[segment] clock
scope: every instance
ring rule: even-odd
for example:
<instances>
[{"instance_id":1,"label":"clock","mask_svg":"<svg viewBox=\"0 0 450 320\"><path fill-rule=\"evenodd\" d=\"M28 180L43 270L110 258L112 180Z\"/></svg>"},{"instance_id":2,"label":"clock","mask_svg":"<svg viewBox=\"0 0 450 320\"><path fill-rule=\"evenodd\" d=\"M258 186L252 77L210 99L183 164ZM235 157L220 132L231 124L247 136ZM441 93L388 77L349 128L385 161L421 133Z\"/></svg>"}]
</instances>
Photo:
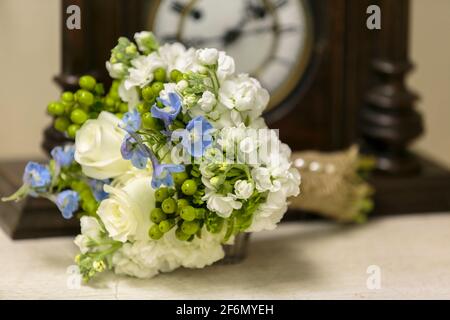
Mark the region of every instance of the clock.
<instances>
[{"instance_id":1,"label":"clock","mask_svg":"<svg viewBox=\"0 0 450 320\"><path fill-rule=\"evenodd\" d=\"M313 31L311 10L307 1L301 0L229 0L225 1L209 0L161 0L152 2L148 23L148 28L163 42L178 41L184 43L188 47L212 47L225 51L231 56L235 58L237 71L247 73L258 79L261 83L271 94L268 110L281 105L299 84L310 60L313 36Z\"/></svg>"}]
</instances>

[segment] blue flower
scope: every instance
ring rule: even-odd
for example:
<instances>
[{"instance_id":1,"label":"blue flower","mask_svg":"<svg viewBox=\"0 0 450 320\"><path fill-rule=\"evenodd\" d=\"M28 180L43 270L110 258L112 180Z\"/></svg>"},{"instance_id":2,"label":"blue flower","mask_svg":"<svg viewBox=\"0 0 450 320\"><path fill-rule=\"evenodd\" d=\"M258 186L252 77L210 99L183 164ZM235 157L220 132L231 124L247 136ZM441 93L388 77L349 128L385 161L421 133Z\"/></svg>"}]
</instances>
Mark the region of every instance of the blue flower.
<instances>
[{"instance_id":1,"label":"blue flower","mask_svg":"<svg viewBox=\"0 0 450 320\"><path fill-rule=\"evenodd\" d=\"M51 154L57 165L61 167L65 167L69 166L73 163L74 159L75 149L74 145L70 144L63 147L59 146L55 147L51 152Z\"/></svg>"},{"instance_id":2,"label":"blue flower","mask_svg":"<svg viewBox=\"0 0 450 320\"><path fill-rule=\"evenodd\" d=\"M143 145L137 142L136 139L129 134L127 134L124 139L121 146L121 151L122 157L126 160L130 160L135 167L139 169L145 169L149 156L148 152L148 148L143 147Z\"/></svg>"},{"instance_id":3,"label":"blue flower","mask_svg":"<svg viewBox=\"0 0 450 320\"><path fill-rule=\"evenodd\" d=\"M125 126L124 130L125 129L128 132L135 132L139 130L141 125L141 117L138 111L135 109L134 111L128 112L123 115L122 121Z\"/></svg>"},{"instance_id":4,"label":"blue flower","mask_svg":"<svg viewBox=\"0 0 450 320\"><path fill-rule=\"evenodd\" d=\"M164 106L163 108L159 108L156 104L152 106L151 111L152 116L155 118L161 119L164 123L167 130L169 126L177 116L181 110L182 105L180 96L173 92L168 93L169 101L162 99L158 98L158 101L162 103Z\"/></svg>"},{"instance_id":5,"label":"blue flower","mask_svg":"<svg viewBox=\"0 0 450 320\"><path fill-rule=\"evenodd\" d=\"M78 210L79 206L79 196L77 192L70 190L66 190L61 192L56 196L56 198L55 203L61 212L63 217L66 219L68 219L72 218L74 213Z\"/></svg>"},{"instance_id":6,"label":"blue flower","mask_svg":"<svg viewBox=\"0 0 450 320\"><path fill-rule=\"evenodd\" d=\"M108 197L108 192L107 194L104 190L104 185L106 184L110 184L110 179L100 180L93 179L89 179L88 183L94 195L95 199L99 202L100 202Z\"/></svg>"},{"instance_id":7,"label":"blue flower","mask_svg":"<svg viewBox=\"0 0 450 320\"><path fill-rule=\"evenodd\" d=\"M130 133L129 136L130 136L129 140L128 145L133 145L131 149L127 146L122 145L124 150L121 151L123 156L125 152L125 155L131 159L132 157L141 158L145 157L145 161L150 158L152 165L153 169L152 178L152 186L154 189L158 188L163 185L170 187L174 186L173 178L171 174L184 171L185 169L183 165L167 164L161 164L150 148L143 143L138 133ZM139 156L134 155L135 151Z\"/></svg>"},{"instance_id":8,"label":"blue flower","mask_svg":"<svg viewBox=\"0 0 450 320\"><path fill-rule=\"evenodd\" d=\"M205 118L201 116L197 116L188 123L185 130L178 130L173 133L172 138L177 138L181 137L182 140L181 143L185 149L194 157L198 157L202 156L207 148L212 144L212 140L211 131L213 127Z\"/></svg>"},{"instance_id":9,"label":"blue flower","mask_svg":"<svg viewBox=\"0 0 450 320\"><path fill-rule=\"evenodd\" d=\"M23 177L23 182L28 185L36 191L43 192L50 186L52 178L49 169L45 166L35 162L30 162L26 165Z\"/></svg>"},{"instance_id":10,"label":"blue flower","mask_svg":"<svg viewBox=\"0 0 450 320\"><path fill-rule=\"evenodd\" d=\"M169 164L160 164L157 162L153 164L152 186L154 189L158 188L162 185L169 186L167 187L172 187L174 183L172 173L176 173L181 172L185 170L183 165Z\"/></svg>"}]
</instances>

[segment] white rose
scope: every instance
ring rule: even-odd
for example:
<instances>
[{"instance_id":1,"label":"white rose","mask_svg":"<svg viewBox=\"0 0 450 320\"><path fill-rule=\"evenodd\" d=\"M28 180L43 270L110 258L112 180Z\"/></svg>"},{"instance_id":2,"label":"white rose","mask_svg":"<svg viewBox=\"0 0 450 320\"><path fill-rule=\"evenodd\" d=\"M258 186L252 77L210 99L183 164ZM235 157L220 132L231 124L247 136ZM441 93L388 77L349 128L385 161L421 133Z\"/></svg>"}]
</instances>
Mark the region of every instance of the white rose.
<instances>
[{"instance_id":1,"label":"white rose","mask_svg":"<svg viewBox=\"0 0 450 320\"><path fill-rule=\"evenodd\" d=\"M82 167L83 173L87 176L92 178L101 180L118 176L128 170L131 166L129 161L123 159L120 150L121 145L125 135L125 131L119 128L120 120L113 114L103 111L98 118L89 120L78 130L75 140L75 159Z\"/></svg>"},{"instance_id":2,"label":"white rose","mask_svg":"<svg viewBox=\"0 0 450 320\"><path fill-rule=\"evenodd\" d=\"M107 185L104 188L107 193L109 193L109 197L101 202L97 212L99 216L104 224L109 236L115 240L122 242L148 239L147 231L150 225L149 214L154 207L155 202L154 195L154 191L151 186L151 178L147 177L140 177L130 181L122 188L117 188Z\"/></svg>"},{"instance_id":3,"label":"white rose","mask_svg":"<svg viewBox=\"0 0 450 320\"><path fill-rule=\"evenodd\" d=\"M199 62L205 65L212 65L217 63L219 57L219 53L217 49L211 48L207 48L203 49L200 49L196 51L196 55Z\"/></svg>"},{"instance_id":4,"label":"white rose","mask_svg":"<svg viewBox=\"0 0 450 320\"><path fill-rule=\"evenodd\" d=\"M126 90L129 90L130 88L138 86L142 88L149 83L153 81L154 77L153 73L156 69L161 68L165 68L167 67L166 63L162 60L156 52L154 52L147 56L139 56L135 58L131 61L132 67L128 68L129 74L125 79L124 85Z\"/></svg>"},{"instance_id":5,"label":"white rose","mask_svg":"<svg viewBox=\"0 0 450 320\"><path fill-rule=\"evenodd\" d=\"M204 91L202 95L198 102L200 106L201 109L205 112L210 112L215 105L216 103L216 99L215 95L212 92L208 91Z\"/></svg>"},{"instance_id":6,"label":"white rose","mask_svg":"<svg viewBox=\"0 0 450 320\"><path fill-rule=\"evenodd\" d=\"M245 180L239 180L234 184L234 188L235 192L237 198L242 199L244 200L249 198L253 193L254 189L253 183L249 182Z\"/></svg>"},{"instance_id":7,"label":"white rose","mask_svg":"<svg viewBox=\"0 0 450 320\"><path fill-rule=\"evenodd\" d=\"M89 216L84 216L80 218L81 230L81 234L75 238L74 243L78 246L80 250L83 254L89 251L89 243L92 241L96 241L100 240L103 230L99 223L97 219Z\"/></svg>"},{"instance_id":8,"label":"white rose","mask_svg":"<svg viewBox=\"0 0 450 320\"><path fill-rule=\"evenodd\" d=\"M215 212L220 216L224 218L228 218L231 214L234 209L239 209L242 207L242 203L236 200L236 196L232 194L228 194L227 197L219 194L211 193L204 196L207 200L207 205L208 209Z\"/></svg>"},{"instance_id":9,"label":"white rose","mask_svg":"<svg viewBox=\"0 0 450 320\"><path fill-rule=\"evenodd\" d=\"M252 78L245 74L241 74L236 77L225 80L222 84L219 90L219 101L229 109L236 109L239 111L251 111L252 118L258 117L266 107L269 101L269 96L268 91L261 87L260 83L256 79Z\"/></svg>"},{"instance_id":10,"label":"white rose","mask_svg":"<svg viewBox=\"0 0 450 320\"><path fill-rule=\"evenodd\" d=\"M220 79L224 79L228 77L233 75L235 71L235 62L233 58L227 55L226 54L225 52L221 51L220 53L219 51L218 65L217 74L219 78Z\"/></svg>"}]
</instances>

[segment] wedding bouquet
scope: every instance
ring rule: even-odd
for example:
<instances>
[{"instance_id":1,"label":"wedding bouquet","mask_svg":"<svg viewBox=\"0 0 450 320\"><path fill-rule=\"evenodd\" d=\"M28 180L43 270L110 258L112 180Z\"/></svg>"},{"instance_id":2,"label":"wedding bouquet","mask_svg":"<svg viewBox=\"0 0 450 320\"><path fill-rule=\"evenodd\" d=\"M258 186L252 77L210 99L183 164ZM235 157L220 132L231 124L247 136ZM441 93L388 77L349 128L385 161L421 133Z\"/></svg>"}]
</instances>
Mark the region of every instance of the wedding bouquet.
<instances>
[{"instance_id":1,"label":"wedding bouquet","mask_svg":"<svg viewBox=\"0 0 450 320\"><path fill-rule=\"evenodd\" d=\"M242 232L255 232L274 229L287 209L287 198L299 194L300 174L290 165L290 148L280 141L276 132L267 128L261 114L269 102L269 94L258 81L245 74L235 74L234 58L216 49L187 49L180 43L159 45L151 32L141 32L134 35L135 43L126 38L120 38L106 65L113 82L108 92L92 76L82 76L79 81L80 89L75 92L64 92L59 101L48 104L48 112L55 117L54 126L76 142L57 147L51 152L52 158L47 165L31 162L26 166L22 186L15 194L2 200L18 200L26 196L44 197L54 202L65 218L80 217L82 233L74 239L81 252L74 258L85 281L90 279L97 273L112 268L116 273L146 278L181 267L202 268L224 258L223 245L232 243L235 236Z\"/></svg>"}]
</instances>

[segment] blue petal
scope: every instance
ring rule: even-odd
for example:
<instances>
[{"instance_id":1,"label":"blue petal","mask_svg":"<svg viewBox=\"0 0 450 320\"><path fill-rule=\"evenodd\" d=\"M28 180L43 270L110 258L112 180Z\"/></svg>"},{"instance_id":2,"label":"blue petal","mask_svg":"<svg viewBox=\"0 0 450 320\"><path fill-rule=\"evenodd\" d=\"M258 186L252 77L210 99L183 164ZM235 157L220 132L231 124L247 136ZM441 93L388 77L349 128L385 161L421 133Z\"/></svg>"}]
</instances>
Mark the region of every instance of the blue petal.
<instances>
[{"instance_id":1,"label":"blue petal","mask_svg":"<svg viewBox=\"0 0 450 320\"><path fill-rule=\"evenodd\" d=\"M50 185L51 181L51 174L48 168L45 166L35 162L29 162L25 168L23 178L23 182L28 185L40 192L44 192L46 188Z\"/></svg>"},{"instance_id":2,"label":"blue petal","mask_svg":"<svg viewBox=\"0 0 450 320\"><path fill-rule=\"evenodd\" d=\"M60 167L65 167L69 166L73 163L74 159L75 149L74 145L67 145L63 147L59 146L55 147L51 152L52 157L55 161Z\"/></svg>"},{"instance_id":3,"label":"blue petal","mask_svg":"<svg viewBox=\"0 0 450 320\"><path fill-rule=\"evenodd\" d=\"M79 196L77 192L70 190L65 190L58 194L55 202L57 206L61 212L63 217L66 219L68 219L72 218L74 213L78 210L79 206Z\"/></svg>"},{"instance_id":4,"label":"blue petal","mask_svg":"<svg viewBox=\"0 0 450 320\"><path fill-rule=\"evenodd\" d=\"M141 125L141 117L138 111L136 109L132 111L125 113L122 119L123 124L124 122L125 127L124 129L129 132L135 132L139 130Z\"/></svg>"}]
</instances>

